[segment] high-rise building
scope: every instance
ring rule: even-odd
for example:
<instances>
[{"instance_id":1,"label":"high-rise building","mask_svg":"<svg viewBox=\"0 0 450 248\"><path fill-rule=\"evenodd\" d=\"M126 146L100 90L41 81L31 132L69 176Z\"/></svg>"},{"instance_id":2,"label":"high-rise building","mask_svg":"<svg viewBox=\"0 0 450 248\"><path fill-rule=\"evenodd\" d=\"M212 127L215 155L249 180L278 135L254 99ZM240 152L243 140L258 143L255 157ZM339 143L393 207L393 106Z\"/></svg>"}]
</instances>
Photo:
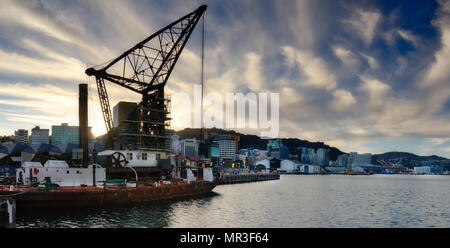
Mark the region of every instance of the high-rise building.
<instances>
[{"instance_id":1,"label":"high-rise building","mask_svg":"<svg viewBox=\"0 0 450 248\"><path fill-rule=\"evenodd\" d=\"M26 144L27 146L29 138L28 135L28 130L22 129L18 129L20 130L16 130L15 133L14 138L17 143Z\"/></svg>"},{"instance_id":2,"label":"high-rise building","mask_svg":"<svg viewBox=\"0 0 450 248\"><path fill-rule=\"evenodd\" d=\"M185 139L180 141L180 155L183 156L193 156L197 157L199 154L199 141L195 139Z\"/></svg>"},{"instance_id":3,"label":"high-rise building","mask_svg":"<svg viewBox=\"0 0 450 248\"><path fill-rule=\"evenodd\" d=\"M281 140L269 140L267 147L268 152L270 153L273 158L282 159L288 159L289 157L289 151L287 147L282 144Z\"/></svg>"},{"instance_id":4,"label":"high-rise building","mask_svg":"<svg viewBox=\"0 0 450 248\"><path fill-rule=\"evenodd\" d=\"M236 144L234 139L229 136L218 136L220 135L213 137L213 142L215 142L219 144L219 157L222 162L223 160L224 159L233 159L235 154L236 149L235 144Z\"/></svg>"},{"instance_id":5,"label":"high-rise building","mask_svg":"<svg viewBox=\"0 0 450 248\"><path fill-rule=\"evenodd\" d=\"M59 126L53 125L52 128L52 144L55 145L71 143L72 144L79 144L79 127L77 126L69 126L68 123L63 123ZM92 127L88 127L88 134L89 142L93 141L92 140Z\"/></svg>"},{"instance_id":6,"label":"high-rise building","mask_svg":"<svg viewBox=\"0 0 450 248\"><path fill-rule=\"evenodd\" d=\"M348 154L341 154L343 155L339 155L336 162L336 166L341 167L347 167L348 161L348 156L349 158Z\"/></svg>"},{"instance_id":7,"label":"high-rise building","mask_svg":"<svg viewBox=\"0 0 450 248\"><path fill-rule=\"evenodd\" d=\"M29 141L30 141L29 144L32 145L40 145L41 143L48 144L49 144L49 129L42 129L38 126L37 126L31 130L31 133Z\"/></svg>"},{"instance_id":8,"label":"high-rise building","mask_svg":"<svg viewBox=\"0 0 450 248\"><path fill-rule=\"evenodd\" d=\"M303 163L310 164L314 164L316 160L315 152L313 148L301 147L297 149L300 153L300 156L299 161L301 161Z\"/></svg>"},{"instance_id":9,"label":"high-rise building","mask_svg":"<svg viewBox=\"0 0 450 248\"><path fill-rule=\"evenodd\" d=\"M371 165L372 163L372 155L370 153L367 153L363 154L357 154L354 159L353 162L353 167L363 165Z\"/></svg>"},{"instance_id":10,"label":"high-rise building","mask_svg":"<svg viewBox=\"0 0 450 248\"><path fill-rule=\"evenodd\" d=\"M372 156L370 153L360 154L356 153L358 152L351 152L348 157L348 161L347 166L348 168L352 168L357 167L363 165L371 165L372 163Z\"/></svg>"},{"instance_id":11,"label":"high-rise building","mask_svg":"<svg viewBox=\"0 0 450 248\"><path fill-rule=\"evenodd\" d=\"M316 164L322 166L328 166L329 164L330 153L329 149L320 148L317 150L316 157Z\"/></svg>"},{"instance_id":12,"label":"high-rise building","mask_svg":"<svg viewBox=\"0 0 450 248\"><path fill-rule=\"evenodd\" d=\"M131 112L137 107L137 103L135 102L120 102L114 106L113 111L113 125L114 127L118 127L121 121L126 120Z\"/></svg>"},{"instance_id":13,"label":"high-rise building","mask_svg":"<svg viewBox=\"0 0 450 248\"><path fill-rule=\"evenodd\" d=\"M357 152L350 152L348 155L347 169L348 167L349 169L352 168L353 164L353 162L357 154Z\"/></svg>"}]
</instances>

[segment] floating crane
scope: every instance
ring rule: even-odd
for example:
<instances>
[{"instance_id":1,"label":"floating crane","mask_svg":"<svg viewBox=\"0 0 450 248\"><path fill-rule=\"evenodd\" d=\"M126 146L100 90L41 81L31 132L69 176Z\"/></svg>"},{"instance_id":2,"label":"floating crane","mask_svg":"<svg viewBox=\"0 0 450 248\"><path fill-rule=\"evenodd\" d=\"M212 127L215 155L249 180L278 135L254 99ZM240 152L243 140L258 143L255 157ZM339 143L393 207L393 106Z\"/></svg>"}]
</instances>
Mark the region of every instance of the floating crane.
<instances>
[{"instance_id":1,"label":"floating crane","mask_svg":"<svg viewBox=\"0 0 450 248\"><path fill-rule=\"evenodd\" d=\"M112 148L116 144L120 144L120 149L159 151L169 151L165 141L171 137L166 136L165 127L170 125L169 106L171 100L164 97L164 88L178 59L195 27L208 7L203 5L197 9L156 32L101 68L89 68L84 72L89 76L95 76L103 115L106 127L108 140L105 145ZM142 100L126 119L121 121L117 130L113 126L113 121L105 81L116 84L142 95Z\"/></svg>"}]
</instances>

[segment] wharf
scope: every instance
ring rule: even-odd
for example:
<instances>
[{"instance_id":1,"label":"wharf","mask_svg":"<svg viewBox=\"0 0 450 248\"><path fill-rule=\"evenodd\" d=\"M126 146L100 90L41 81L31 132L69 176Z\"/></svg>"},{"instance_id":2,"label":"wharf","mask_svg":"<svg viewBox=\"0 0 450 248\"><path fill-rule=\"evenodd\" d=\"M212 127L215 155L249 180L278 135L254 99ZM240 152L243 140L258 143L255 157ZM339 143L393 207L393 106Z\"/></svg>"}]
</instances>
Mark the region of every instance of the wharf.
<instances>
[{"instance_id":1,"label":"wharf","mask_svg":"<svg viewBox=\"0 0 450 248\"><path fill-rule=\"evenodd\" d=\"M274 180L279 180L281 175L277 174L239 174L235 175L231 174L232 175L222 175L222 177L218 180L218 184L229 184L244 183L261 181Z\"/></svg>"}]
</instances>

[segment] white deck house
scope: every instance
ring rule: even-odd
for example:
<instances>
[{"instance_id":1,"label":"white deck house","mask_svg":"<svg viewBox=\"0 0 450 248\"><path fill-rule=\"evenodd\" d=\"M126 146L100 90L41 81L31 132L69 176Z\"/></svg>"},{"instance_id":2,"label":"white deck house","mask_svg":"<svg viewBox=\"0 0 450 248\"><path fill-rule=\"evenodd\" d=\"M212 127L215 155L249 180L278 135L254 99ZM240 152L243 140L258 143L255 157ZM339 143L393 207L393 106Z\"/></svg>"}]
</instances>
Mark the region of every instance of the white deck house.
<instances>
[{"instance_id":1,"label":"white deck house","mask_svg":"<svg viewBox=\"0 0 450 248\"><path fill-rule=\"evenodd\" d=\"M138 150L106 150L96 154L99 156L110 156L116 153L121 153L126 159L128 163L127 165L131 167L156 167L158 164L158 160L163 159L173 159L167 153L163 152L158 152Z\"/></svg>"},{"instance_id":2,"label":"white deck house","mask_svg":"<svg viewBox=\"0 0 450 248\"><path fill-rule=\"evenodd\" d=\"M35 182L44 182L46 178L50 178L51 181L61 186L78 186L82 185L93 186L93 169L95 165L95 171L96 185L102 184L106 179L106 172L104 168L96 164L87 166L89 168L70 168L65 161L53 160L48 160L43 167L40 162L25 162L24 165L16 170L16 182L19 184L23 184L28 185Z\"/></svg>"}]
</instances>

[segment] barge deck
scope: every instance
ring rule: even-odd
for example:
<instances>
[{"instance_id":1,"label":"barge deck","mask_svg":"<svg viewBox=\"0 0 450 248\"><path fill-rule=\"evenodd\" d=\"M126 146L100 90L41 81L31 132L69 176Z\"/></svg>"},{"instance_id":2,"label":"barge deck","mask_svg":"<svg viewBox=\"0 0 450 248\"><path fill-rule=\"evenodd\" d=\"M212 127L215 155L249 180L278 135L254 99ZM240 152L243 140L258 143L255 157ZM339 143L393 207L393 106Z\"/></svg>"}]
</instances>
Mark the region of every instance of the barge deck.
<instances>
[{"instance_id":1,"label":"barge deck","mask_svg":"<svg viewBox=\"0 0 450 248\"><path fill-rule=\"evenodd\" d=\"M16 200L17 209L28 209L72 207L99 207L109 205L124 204L129 203L169 199L190 196L205 194L211 192L217 184L211 182L201 181L199 182L155 185L150 186L140 185L137 187L128 187L108 186L104 187L84 186L73 187L67 186L46 190L35 187L15 187L11 191L9 186L0 186L0 195L12 197Z\"/></svg>"}]
</instances>

